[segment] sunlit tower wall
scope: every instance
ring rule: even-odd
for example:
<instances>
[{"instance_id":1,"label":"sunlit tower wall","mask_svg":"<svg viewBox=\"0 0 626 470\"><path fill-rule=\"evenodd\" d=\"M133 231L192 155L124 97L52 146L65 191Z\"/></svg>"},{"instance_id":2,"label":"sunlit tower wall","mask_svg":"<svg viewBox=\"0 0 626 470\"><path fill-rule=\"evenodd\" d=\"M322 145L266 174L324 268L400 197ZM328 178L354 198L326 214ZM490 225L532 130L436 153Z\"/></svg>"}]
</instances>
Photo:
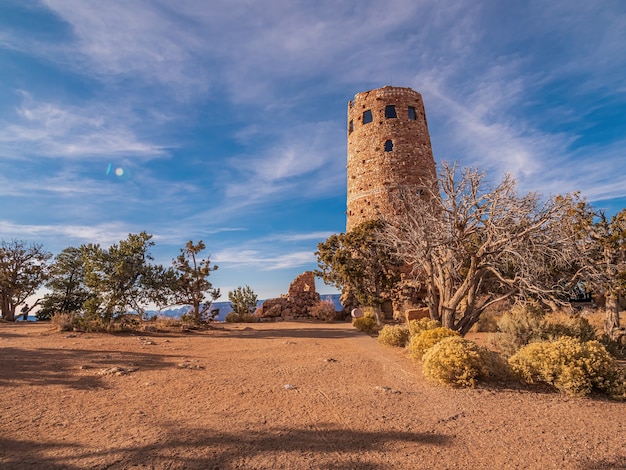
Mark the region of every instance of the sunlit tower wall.
<instances>
[{"instance_id":1,"label":"sunlit tower wall","mask_svg":"<svg viewBox=\"0 0 626 470\"><path fill-rule=\"evenodd\" d=\"M353 100L348 103L347 207L346 232L365 220L393 217L392 202L395 193L400 189L421 194L436 181L436 171L422 98L419 93L409 88L387 86L356 94Z\"/></svg>"}]
</instances>

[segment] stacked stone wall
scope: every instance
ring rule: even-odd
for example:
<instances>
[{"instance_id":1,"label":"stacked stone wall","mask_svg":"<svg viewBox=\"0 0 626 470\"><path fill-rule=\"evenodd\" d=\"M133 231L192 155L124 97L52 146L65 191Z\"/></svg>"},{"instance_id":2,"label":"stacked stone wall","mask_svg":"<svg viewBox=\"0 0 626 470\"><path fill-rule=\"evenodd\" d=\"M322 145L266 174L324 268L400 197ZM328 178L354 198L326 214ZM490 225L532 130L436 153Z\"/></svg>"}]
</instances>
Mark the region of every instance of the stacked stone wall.
<instances>
[{"instance_id":1,"label":"stacked stone wall","mask_svg":"<svg viewBox=\"0 0 626 470\"><path fill-rule=\"evenodd\" d=\"M354 99L348 103L347 219L346 230L350 230L359 223L381 217L386 218L393 216L391 201L394 192L400 189L412 191L422 191L436 181L436 171L422 98L420 94L409 88L387 87L356 94ZM396 117L386 117L386 106L395 106ZM371 112L371 122L364 123L364 114L367 110ZM414 111L410 115L409 108Z\"/></svg>"},{"instance_id":2,"label":"stacked stone wall","mask_svg":"<svg viewBox=\"0 0 626 470\"><path fill-rule=\"evenodd\" d=\"M315 276L313 272L307 271L296 277L289 287L288 294L283 297L265 300L257 312L257 315L265 320L295 320L310 319L310 309L320 303L320 295L316 292L315 285Z\"/></svg>"}]
</instances>

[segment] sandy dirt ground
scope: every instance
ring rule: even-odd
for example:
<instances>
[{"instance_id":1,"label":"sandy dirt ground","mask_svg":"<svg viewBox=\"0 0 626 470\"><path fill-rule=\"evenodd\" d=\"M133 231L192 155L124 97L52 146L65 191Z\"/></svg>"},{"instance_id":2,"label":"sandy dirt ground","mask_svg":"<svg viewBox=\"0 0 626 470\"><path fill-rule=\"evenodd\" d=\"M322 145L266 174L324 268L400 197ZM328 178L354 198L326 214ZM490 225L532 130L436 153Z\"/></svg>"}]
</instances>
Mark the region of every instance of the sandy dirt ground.
<instances>
[{"instance_id":1,"label":"sandy dirt ground","mask_svg":"<svg viewBox=\"0 0 626 470\"><path fill-rule=\"evenodd\" d=\"M430 384L402 350L379 345L375 339L352 328L349 323L282 323L217 325L210 331L109 335L105 334L54 332L47 323L0 324L0 469L17 469L483 469L626 469L626 404L597 397L581 399L544 391L508 387L482 386L473 390L446 388Z\"/></svg>"}]
</instances>

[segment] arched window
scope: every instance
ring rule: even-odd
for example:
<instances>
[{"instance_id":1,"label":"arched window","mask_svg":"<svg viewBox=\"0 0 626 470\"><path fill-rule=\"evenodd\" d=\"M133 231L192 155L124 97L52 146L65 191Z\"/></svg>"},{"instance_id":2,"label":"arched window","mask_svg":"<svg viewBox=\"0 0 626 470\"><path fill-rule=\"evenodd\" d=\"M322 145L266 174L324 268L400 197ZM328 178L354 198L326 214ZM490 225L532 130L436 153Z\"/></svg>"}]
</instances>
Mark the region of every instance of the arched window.
<instances>
[{"instance_id":1,"label":"arched window","mask_svg":"<svg viewBox=\"0 0 626 470\"><path fill-rule=\"evenodd\" d=\"M393 144L392 140L386 140L384 148L385 148L385 152L389 152L393 151Z\"/></svg>"}]
</instances>

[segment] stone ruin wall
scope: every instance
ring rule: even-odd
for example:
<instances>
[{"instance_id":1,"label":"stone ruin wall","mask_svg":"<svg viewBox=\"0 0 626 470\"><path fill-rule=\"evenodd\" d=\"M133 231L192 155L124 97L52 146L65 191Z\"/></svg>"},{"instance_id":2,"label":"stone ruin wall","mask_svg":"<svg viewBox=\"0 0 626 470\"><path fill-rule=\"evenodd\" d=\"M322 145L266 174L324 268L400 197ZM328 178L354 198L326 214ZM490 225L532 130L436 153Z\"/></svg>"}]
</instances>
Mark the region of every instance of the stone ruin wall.
<instances>
[{"instance_id":1,"label":"stone ruin wall","mask_svg":"<svg viewBox=\"0 0 626 470\"><path fill-rule=\"evenodd\" d=\"M289 287L288 294L279 298L269 299L263 302L257 313L263 320L295 320L310 319L310 308L320 303L320 295L316 292L315 285L315 276L313 272L307 271L296 277Z\"/></svg>"},{"instance_id":2,"label":"stone ruin wall","mask_svg":"<svg viewBox=\"0 0 626 470\"><path fill-rule=\"evenodd\" d=\"M417 191L436 181L436 171L422 98L420 94L409 88L387 86L382 88L356 94L353 100L348 103L347 216L346 232L363 221L393 216L390 200L394 192L401 188L408 190ZM386 117L385 110L388 105L394 105L397 118ZM363 123L365 111L371 111L372 121L368 123ZM409 116L409 106L415 110L414 115ZM385 148L387 141L391 141L392 149Z\"/></svg>"}]
</instances>

